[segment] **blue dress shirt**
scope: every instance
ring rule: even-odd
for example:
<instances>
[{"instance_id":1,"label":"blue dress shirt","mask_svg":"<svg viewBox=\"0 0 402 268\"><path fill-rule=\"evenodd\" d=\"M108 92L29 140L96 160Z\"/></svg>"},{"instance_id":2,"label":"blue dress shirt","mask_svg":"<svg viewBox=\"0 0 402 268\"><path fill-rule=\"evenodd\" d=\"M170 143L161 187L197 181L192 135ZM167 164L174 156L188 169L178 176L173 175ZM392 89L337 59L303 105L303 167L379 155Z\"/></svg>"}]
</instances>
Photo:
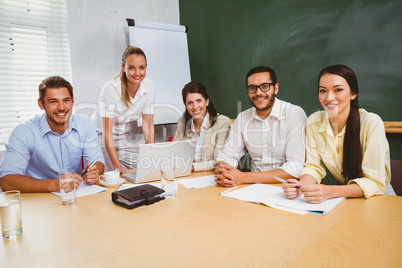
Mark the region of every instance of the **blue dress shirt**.
<instances>
[{"instance_id":1,"label":"blue dress shirt","mask_svg":"<svg viewBox=\"0 0 402 268\"><path fill-rule=\"evenodd\" d=\"M68 171L73 170L80 175L82 171L81 158L84 157L86 163L96 161L104 163L104 159L101 151L98 145L98 137L91 119L85 115L77 114L71 115L68 129L61 135L51 130L46 118L46 114L35 117L15 127L5 145L6 149L4 153L0 167L0 178L9 174L16 174L29 176L38 179L58 179L58 171L66 170Z\"/></svg>"}]
</instances>

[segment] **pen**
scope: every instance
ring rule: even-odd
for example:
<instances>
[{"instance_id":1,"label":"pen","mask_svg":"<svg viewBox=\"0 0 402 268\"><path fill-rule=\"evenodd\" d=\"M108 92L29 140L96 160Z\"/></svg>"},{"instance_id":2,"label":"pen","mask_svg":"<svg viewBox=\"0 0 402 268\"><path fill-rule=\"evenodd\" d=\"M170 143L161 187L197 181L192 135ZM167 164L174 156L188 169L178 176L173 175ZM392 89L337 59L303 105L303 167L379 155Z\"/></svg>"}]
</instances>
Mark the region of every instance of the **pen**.
<instances>
[{"instance_id":1,"label":"pen","mask_svg":"<svg viewBox=\"0 0 402 268\"><path fill-rule=\"evenodd\" d=\"M278 177L273 177L280 182L285 183L289 183L289 182L285 180ZM300 189L300 186L298 185L295 186L296 189Z\"/></svg>"},{"instance_id":2,"label":"pen","mask_svg":"<svg viewBox=\"0 0 402 268\"><path fill-rule=\"evenodd\" d=\"M235 186L231 188L220 193L220 195L222 195L238 187L239 186Z\"/></svg>"},{"instance_id":3,"label":"pen","mask_svg":"<svg viewBox=\"0 0 402 268\"><path fill-rule=\"evenodd\" d=\"M83 177L87 172L89 168L93 166L96 162L97 161L93 161L87 169L82 173L81 177Z\"/></svg>"}]
</instances>

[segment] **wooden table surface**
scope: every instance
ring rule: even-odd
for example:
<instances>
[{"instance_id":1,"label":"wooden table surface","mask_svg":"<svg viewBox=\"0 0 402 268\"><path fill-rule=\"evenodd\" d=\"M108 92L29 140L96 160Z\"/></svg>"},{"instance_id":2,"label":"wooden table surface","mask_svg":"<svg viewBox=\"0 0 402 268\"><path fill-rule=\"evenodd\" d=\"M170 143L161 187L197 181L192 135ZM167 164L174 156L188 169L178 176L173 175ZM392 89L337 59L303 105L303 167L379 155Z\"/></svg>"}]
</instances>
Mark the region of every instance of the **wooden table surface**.
<instances>
[{"instance_id":1,"label":"wooden table surface","mask_svg":"<svg viewBox=\"0 0 402 268\"><path fill-rule=\"evenodd\" d=\"M402 198L388 195L375 196L366 200L357 208L326 234L316 243L295 260L290 267L308 267L312 260L317 267L402 267Z\"/></svg>"},{"instance_id":2,"label":"wooden table surface","mask_svg":"<svg viewBox=\"0 0 402 268\"><path fill-rule=\"evenodd\" d=\"M187 189L179 184L178 195L173 199L167 199L149 206L145 206L132 210L124 209L112 203L110 194L118 187L109 187L106 192L78 198L74 206L62 206L60 198L50 193L21 194L22 206L23 235L15 240L2 239L0 243L0 267L217 267L328 267L361 267L393 267L402 266L402 249L401 245L402 231L402 198L393 196L379 196L365 200L361 198L347 199L325 216L310 213L303 216L270 208L266 206L223 197L218 194L226 189L218 187L210 187L199 189ZM202 173L193 173L191 177L213 174L212 171Z\"/></svg>"}]
</instances>

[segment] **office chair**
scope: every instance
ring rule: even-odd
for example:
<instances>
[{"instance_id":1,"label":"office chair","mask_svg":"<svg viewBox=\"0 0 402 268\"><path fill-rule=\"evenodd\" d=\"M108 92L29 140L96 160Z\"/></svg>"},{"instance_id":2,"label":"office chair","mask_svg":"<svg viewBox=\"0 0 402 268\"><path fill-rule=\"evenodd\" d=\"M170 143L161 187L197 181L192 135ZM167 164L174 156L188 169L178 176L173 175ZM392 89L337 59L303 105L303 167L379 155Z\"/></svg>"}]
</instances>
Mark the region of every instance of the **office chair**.
<instances>
[{"instance_id":1,"label":"office chair","mask_svg":"<svg viewBox=\"0 0 402 268\"><path fill-rule=\"evenodd\" d=\"M402 160L391 160L391 184L395 192L398 196L402 196Z\"/></svg>"}]
</instances>

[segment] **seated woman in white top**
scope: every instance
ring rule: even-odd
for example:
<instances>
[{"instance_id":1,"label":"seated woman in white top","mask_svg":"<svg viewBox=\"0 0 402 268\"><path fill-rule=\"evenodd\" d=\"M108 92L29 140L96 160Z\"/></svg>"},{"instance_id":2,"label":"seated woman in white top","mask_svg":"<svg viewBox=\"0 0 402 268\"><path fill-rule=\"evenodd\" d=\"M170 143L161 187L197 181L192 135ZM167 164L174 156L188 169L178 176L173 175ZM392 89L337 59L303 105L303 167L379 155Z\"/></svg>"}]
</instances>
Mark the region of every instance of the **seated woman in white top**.
<instances>
[{"instance_id":1,"label":"seated woman in white top","mask_svg":"<svg viewBox=\"0 0 402 268\"><path fill-rule=\"evenodd\" d=\"M136 168L137 164L139 143L154 143L154 138L153 107L155 96L155 90L154 83L146 77L147 60L143 51L139 47L128 46L123 53L119 75L113 80L106 83L101 92L99 99L99 107L92 117L99 133L101 146L105 160L105 171L118 169L121 173L125 173L127 169ZM141 129L137 128L137 120L142 116L142 134Z\"/></svg>"},{"instance_id":2,"label":"seated woman in white top","mask_svg":"<svg viewBox=\"0 0 402 268\"><path fill-rule=\"evenodd\" d=\"M187 109L177 123L177 130L174 137L174 140L181 140L196 139L196 147L194 161L192 171L197 171L212 170L216 162L216 158L220 150L222 150L226 141L229 131L230 122L229 118L218 113L211 101L205 87L200 82L191 82L186 84L182 91L183 101Z\"/></svg>"},{"instance_id":3,"label":"seated woman in white top","mask_svg":"<svg viewBox=\"0 0 402 268\"><path fill-rule=\"evenodd\" d=\"M283 189L287 198L292 199L302 194L311 203L321 203L328 199L336 197L368 197L381 194L395 194L390 183L391 178L390 171L390 161L389 146L387 141L383 122L379 116L359 108L358 101L359 88L356 76L352 69L343 65L335 65L324 68L319 75L318 98L325 111L320 111L313 114L308 118L306 129L306 161L299 181L292 179L288 179L289 184L283 184ZM319 184L326 174L326 167L339 185L327 185ZM301 187L296 189L296 184Z\"/></svg>"}]
</instances>

